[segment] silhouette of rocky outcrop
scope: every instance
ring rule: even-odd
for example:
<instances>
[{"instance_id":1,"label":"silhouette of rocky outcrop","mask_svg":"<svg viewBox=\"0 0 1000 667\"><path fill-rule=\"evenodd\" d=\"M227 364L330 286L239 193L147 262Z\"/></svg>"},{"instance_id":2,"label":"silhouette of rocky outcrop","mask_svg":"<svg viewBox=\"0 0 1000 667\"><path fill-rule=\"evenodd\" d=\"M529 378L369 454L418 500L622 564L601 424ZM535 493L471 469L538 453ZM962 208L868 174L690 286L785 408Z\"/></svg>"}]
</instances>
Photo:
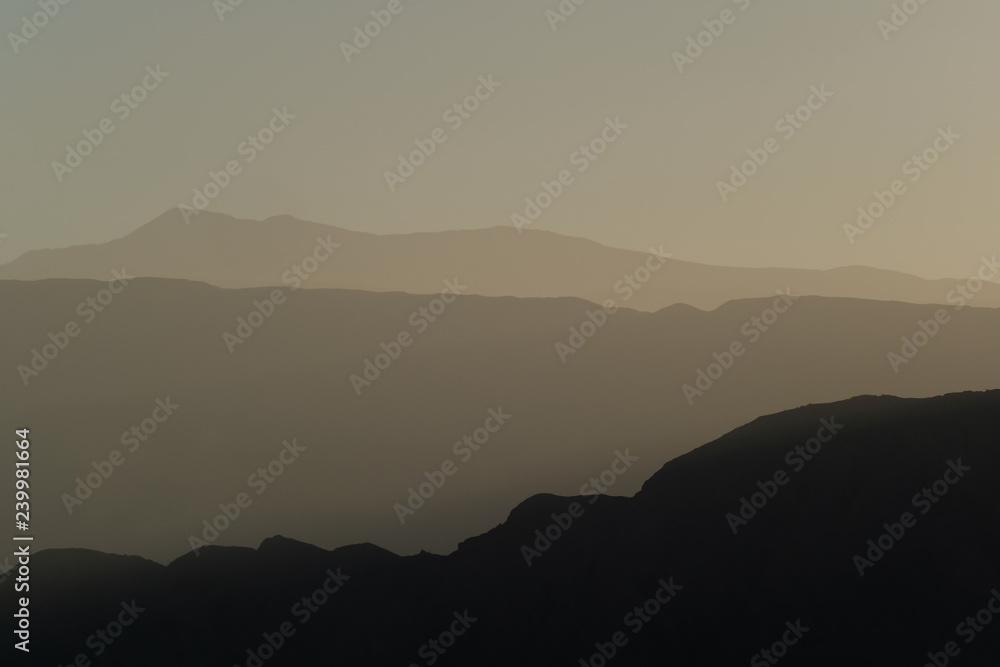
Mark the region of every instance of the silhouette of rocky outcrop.
<instances>
[{"instance_id":1,"label":"silhouette of rocky outcrop","mask_svg":"<svg viewBox=\"0 0 1000 667\"><path fill-rule=\"evenodd\" d=\"M504 524L463 542L451 555L397 557L369 544L327 551L281 537L265 540L258 549L209 547L162 566L141 559L76 550L45 550L33 560L34 660L66 665L86 649L87 636L113 619L122 602L134 601L145 610L100 657L101 665L430 665L494 665L544 666L589 664L592 654L614 650L609 666L746 664L777 642L795 640L791 646L775 648L783 665L919 665L954 640L964 665L990 665L1000 649L999 628L987 626L967 644L957 626L986 606L1000 582L1000 539L996 532L1000 500L997 424L1000 390L923 399L865 396L830 404L808 406L760 418L661 467L633 498L533 496L512 510ZM742 497L757 505L741 524L726 515L740 515ZM274 635L285 622L294 633L278 642ZM539 553L526 564L525 545ZM267 635L282 647L267 650ZM316 606L307 615L303 597ZM441 633L463 630L453 639Z\"/></svg>"}]
</instances>

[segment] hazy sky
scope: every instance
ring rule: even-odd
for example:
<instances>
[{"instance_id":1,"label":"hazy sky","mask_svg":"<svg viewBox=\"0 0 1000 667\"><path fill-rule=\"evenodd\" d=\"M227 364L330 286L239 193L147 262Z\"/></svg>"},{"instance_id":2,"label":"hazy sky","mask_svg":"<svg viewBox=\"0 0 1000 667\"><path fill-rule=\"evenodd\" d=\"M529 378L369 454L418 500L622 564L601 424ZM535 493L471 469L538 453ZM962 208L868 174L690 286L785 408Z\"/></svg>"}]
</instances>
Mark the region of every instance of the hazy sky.
<instances>
[{"instance_id":1,"label":"hazy sky","mask_svg":"<svg viewBox=\"0 0 1000 667\"><path fill-rule=\"evenodd\" d=\"M36 0L7 0L0 8L0 60L1 232L0 261L8 261L26 250L106 241L130 232L169 208L192 201L193 191L234 159L242 169L209 209L254 219L283 214L381 234L504 225L565 168L574 180L531 226L635 249L666 242L676 258L725 265L817 267L864 263L932 277L971 275L981 255L1000 251L997 180L1000 43L995 36L1000 7L994 0L930 1L885 40L877 21L891 19L892 2L793 0L588 0L554 30L545 11L558 11L560 0L400 0L401 12L348 64L341 47L390 0L331 2L246 0L219 19L220 0L72 0L15 51L9 34L23 31L22 18L40 11ZM898 178L907 189L883 217L851 245L843 227ZM771 136L781 148L725 203L716 184ZM439 127L448 139L393 193L383 174ZM60 184L52 166L107 117L116 127ZM680 73L673 54L728 8L734 21ZM237 147L285 107L296 118L249 164ZM480 75L503 84L457 129L442 114L476 90ZM962 136L914 183L903 164L932 145L942 127ZM629 127L584 172L575 150L599 136L607 118L618 118ZM834 93L789 139L775 122L807 101L813 85ZM169 74L126 118L117 98L133 89L156 65Z\"/></svg>"}]
</instances>

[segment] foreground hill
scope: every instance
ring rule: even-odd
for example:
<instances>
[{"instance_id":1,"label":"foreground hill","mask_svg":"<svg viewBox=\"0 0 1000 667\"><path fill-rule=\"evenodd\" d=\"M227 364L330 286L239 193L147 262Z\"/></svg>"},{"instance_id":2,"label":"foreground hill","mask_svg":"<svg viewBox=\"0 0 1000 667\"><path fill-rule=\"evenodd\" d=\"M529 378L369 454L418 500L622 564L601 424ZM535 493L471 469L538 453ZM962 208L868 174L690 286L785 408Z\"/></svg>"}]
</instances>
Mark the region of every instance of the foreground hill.
<instances>
[{"instance_id":1,"label":"foreground hill","mask_svg":"<svg viewBox=\"0 0 1000 667\"><path fill-rule=\"evenodd\" d=\"M407 665L550 666L606 663L632 666L758 664L874 667L920 665L950 649L963 665L992 666L1000 656L1000 636L993 611L1000 599L1000 540L995 533L1000 505L1000 453L995 424L1000 391L914 400L864 396L828 405L813 405L759 419L661 467L633 498L535 496L517 506L502 524L444 556L398 557L368 544L328 551L283 538L268 539L257 549L212 547L162 566L142 559L75 550L46 550L33 559L34 660L68 665L79 653L92 658L99 647L101 665ZM143 610L111 645L93 637L123 613L124 605ZM5 590L5 612L14 596ZM745 497L755 510L740 509ZM731 520L742 511L744 524Z\"/></svg>"},{"instance_id":2,"label":"foreground hill","mask_svg":"<svg viewBox=\"0 0 1000 667\"><path fill-rule=\"evenodd\" d=\"M459 276L469 287L469 293L490 296L543 297L577 297L599 302L610 297L633 310L654 311L678 303L711 310L730 300L771 296L778 289L790 288L793 294L943 304L950 296L958 300L958 280L925 280L901 273L862 267L849 267L830 270L754 269L709 266L657 256L674 252L668 244L653 253L614 249L589 241L543 232L502 227L476 230L377 236L283 216L262 221L237 219L217 213L201 213L187 224L179 210L171 210L125 237L103 244L30 252L0 267L0 279L34 280L50 278L108 279L111 271L125 266L135 276L188 279L230 288L279 285L425 293L437 291L443 280ZM989 282L975 297L975 305L1000 307L1000 287ZM970 258L970 276L978 269L979 258Z\"/></svg>"}]
</instances>

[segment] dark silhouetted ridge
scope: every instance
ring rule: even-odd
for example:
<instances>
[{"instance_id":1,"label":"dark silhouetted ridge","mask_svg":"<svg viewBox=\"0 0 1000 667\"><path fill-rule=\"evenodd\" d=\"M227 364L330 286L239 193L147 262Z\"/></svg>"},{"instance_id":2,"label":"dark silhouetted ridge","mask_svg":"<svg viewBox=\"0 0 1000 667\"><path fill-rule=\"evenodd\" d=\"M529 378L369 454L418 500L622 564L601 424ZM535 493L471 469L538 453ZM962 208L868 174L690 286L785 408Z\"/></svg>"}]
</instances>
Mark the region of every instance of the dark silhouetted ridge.
<instances>
[{"instance_id":1,"label":"dark silhouetted ridge","mask_svg":"<svg viewBox=\"0 0 1000 667\"><path fill-rule=\"evenodd\" d=\"M504 524L463 542L453 554L398 557L369 543L327 551L283 537L269 538L256 549L209 547L162 567L141 559L76 550L45 551L37 556L33 592L39 659L66 663L123 600L135 598L149 610L101 663L175 665L246 664L247 653L286 620L297 630L267 665L420 665L419 650L465 612L476 621L436 663L443 665L574 665L621 630L629 640L613 659L618 665L741 665L782 637L789 622L809 629L781 662L788 665L914 665L955 638L956 624L985 606L999 582L1000 540L995 532L1000 511L1000 454L996 427L1000 390L916 400L868 395L831 404L811 405L758 419L662 467L633 498L533 496L513 509ZM859 575L857 560L906 511L917 521ZM962 650L963 665L992 665L1000 649L1000 632L984 631ZM777 470L789 477L735 532L727 515L740 512L741 502L775 478ZM636 631L633 609L651 600L664 585L677 587L674 598ZM950 488L922 513L913 496L947 478ZM788 456L819 433L825 441L797 471ZM307 620L297 605L304 600L326 600ZM570 524L563 516L573 502L584 509ZM537 551L527 565L524 547Z\"/></svg>"}]
</instances>

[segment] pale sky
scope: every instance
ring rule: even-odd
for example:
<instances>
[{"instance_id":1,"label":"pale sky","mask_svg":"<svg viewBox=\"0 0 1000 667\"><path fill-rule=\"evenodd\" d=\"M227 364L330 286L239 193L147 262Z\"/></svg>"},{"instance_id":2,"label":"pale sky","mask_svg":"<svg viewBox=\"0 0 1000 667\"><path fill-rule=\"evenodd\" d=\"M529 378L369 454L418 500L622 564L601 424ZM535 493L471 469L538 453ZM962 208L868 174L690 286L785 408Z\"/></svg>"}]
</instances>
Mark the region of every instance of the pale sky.
<instances>
[{"instance_id":1,"label":"pale sky","mask_svg":"<svg viewBox=\"0 0 1000 667\"><path fill-rule=\"evenodd\" d=\"M1000 94L999 4L992 0L929 1L886 41L877 23L891 15L893 2L793 0L588 0L553 31L545 10L558 11L560 0L401 0L402 11L348 64L340 46L390 1L330 2L244 0L221 20L211 0L72 0L15 51L9 33L21 33L23 18L41 10L35 0L8 0L1 6L0 191L2 202L0 262L32 249L101 242L127 234L172 206L192 202L193 190L236 159L242 168L209 209L251 219L283 214L379 234L503 226L563 170L571 170L573 181L530 227L588 238L613 246L638 249L665 243L676 258L720 265L826 268L859 263L932 277L972 275L982 255L1000 252L997 198ZM781 148L725 203L716 184L771 136ZM406 182L390 193L384 174L440 127L447 139ZM851 246L843 228L898 178L907 191ZM60 184L52 165L107 117L116 127ZM672 55L728 8L734 21L680 73ZM241 142L267 126L276 107L297 116L251 164L237 151ZM580 146L599 136L609 117L629 126L582 174L571 158ZM941 128L962 136L914 183L903 164L933 144ZM775 122L806 102L814 85L834 94L787 140ZM474 92L488 75L501 85L455 130L443 113ZM139 84L156 65L169 75L121 121L113 101Z\"/></svg>"}]
</instances>

